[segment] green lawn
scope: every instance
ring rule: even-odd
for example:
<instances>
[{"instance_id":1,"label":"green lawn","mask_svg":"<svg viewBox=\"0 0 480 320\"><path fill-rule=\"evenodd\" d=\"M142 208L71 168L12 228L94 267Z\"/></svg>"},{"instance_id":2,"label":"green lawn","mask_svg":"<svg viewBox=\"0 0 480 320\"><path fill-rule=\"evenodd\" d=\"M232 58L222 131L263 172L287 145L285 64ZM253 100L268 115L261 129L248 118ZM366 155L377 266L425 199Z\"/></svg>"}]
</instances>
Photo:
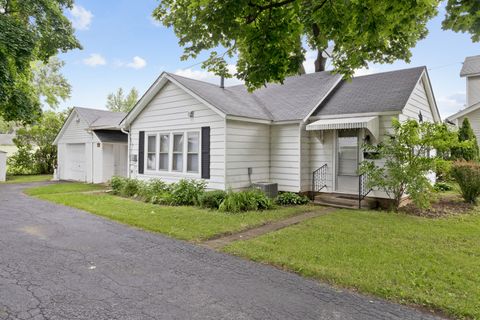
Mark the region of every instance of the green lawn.
<instances>
[{"instance_id":1,"label":"green lawn","mask_svg":"<svg viewBox=\"0 0 480 320\"><path fill-rule=\"evenodd\" d=\"M236 242L225 248L226 252L246 257L253 260L271 264L342 287L355 288L362 292L407 304L414 304L441 310L450 315L460 318L473 318L480 319L480 214L434 220L390 213L340 210L252 240Z\"/></svg>"},{"instance_id":2,"label":"green lawn","mask_svg":"<svg viewBox=\"0 0 480 320\"><path fill-rule=\"evenodd\" d=\"M239 214L228 214L216 211L200 209L195 207L174 207L149 204L108 194L87 194L75 193L41 194L30 190L29 194L36 194L39 198L80 209L123 223L151 231L158 232L180 239L192 241L200 241L221 235L239 231L300 213L318 209L318 207L307 206L289 207L261 212L250 212Z\"/></svg>"},{"instance_id":3,"label":"green lawn","mask_svg":"<svg viewBox=\"0 0 480 320\"><path fill-rule=\"evenodd\" d=\"M35 187L27 189L23 192L31 196L35 196L51 194L57 194L78 192L82 192L95 191L105 189L105 186L96 184L89 184L76 182L68 183L61 183L44 186Z\"/></svg>"},{"instance_id":4,"label":"green lawn","mask_svg":"<svg viewBox=\"0 0 480 320\"><path fill-rule=\"evenodd\" d=\"M53 178L51 174L46 174L48 175L25 175L11 176L7 176L6 180L8 181L4 182L0 182L1 183L8 183L6 184L13 183L23 183L36 182L49 181Z\"/></svg>"}]
</instances>

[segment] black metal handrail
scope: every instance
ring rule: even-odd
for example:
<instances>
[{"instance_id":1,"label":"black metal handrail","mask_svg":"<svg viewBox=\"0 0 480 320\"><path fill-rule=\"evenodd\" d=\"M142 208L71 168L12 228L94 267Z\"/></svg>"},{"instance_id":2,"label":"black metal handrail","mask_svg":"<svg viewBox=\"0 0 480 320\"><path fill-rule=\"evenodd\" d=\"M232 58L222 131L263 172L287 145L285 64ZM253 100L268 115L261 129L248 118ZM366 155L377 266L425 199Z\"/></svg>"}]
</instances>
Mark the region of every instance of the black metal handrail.
<instances>
[{"instance_id":1,"label":"black metal handrail","mask_svg":"<svg viewBox=\"0 0 480 320\"><path fill-rule=\"evenodd\" d=\"M359 186L358 205L359 209L361 209L361 201L374 189L366 187L368 186L368 175L365 173L359 175Z\"/></svg>"},{"instance_id":2,"label":"black metal handrail","mask_svg":"<svg viewBox=\"0 0 480 320\"><path fill-rule=\"evenodd\" d=\"M327 164L325 164L314 171L313 170L312 177L312 200L314 199L316 191L317 192L318 192L327 187L326 177L327 175Z\"/></svg>"}]
</instances>

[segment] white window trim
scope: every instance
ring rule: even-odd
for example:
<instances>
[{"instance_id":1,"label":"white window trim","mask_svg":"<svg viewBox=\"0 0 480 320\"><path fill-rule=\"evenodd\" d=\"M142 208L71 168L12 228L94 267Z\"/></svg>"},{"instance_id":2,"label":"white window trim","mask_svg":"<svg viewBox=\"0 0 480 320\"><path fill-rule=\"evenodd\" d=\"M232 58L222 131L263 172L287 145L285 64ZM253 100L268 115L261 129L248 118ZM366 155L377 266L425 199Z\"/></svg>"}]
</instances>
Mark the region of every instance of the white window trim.
<instances>
[{"instance_id":1,"label":"white window trim","mask_svg":"<svg viewBox=\"0 0 480 320\"><path fill-rule=\"evenodd\" d=\"M157 154L158 156L158 135L156 134L146 134L147 140L147 142L145 146L146 147L145 154L145 162L147 170L152 171L157 171L158 169L157 163L158 159ZM155 150L154 155L155 153L154 169L149 169L148 166L148 157L149 153L153 153L148 151L149 139L151 137L155 137Z\"/></svg>"},{"instance_id":2,"label":"white window trim","mask_svg":"<svg viewBox=\"0 0 480 320\"><path fill-rule=\"evenodd\" d=\"M168 132L159 132L158 134L157 132L158 142L158 161L157 159L158 166L156 171L161 172L169 172L170 170L171 163L170 154L170 146L172 143L171 138L171 134ZM167 135L169 140L168 141L167 161L168 161L167 165L167 169L160 169L160 157L161 153L160 150L161 138L159 138L163 135Z\"/></svg>"},{"instance_id":3,"label":"white window trim","mask_svg":"<svg viewBox=\"0 0 480 320\"><path fill-rule=\"evenodd\" d=\"M151 131L144 133L147 138L147 143L144 144L144 154L145 172L144 174L156 176L164 176L173 177L181 175L182 177L191 178L201 178L201 171L202 155L201 148L202 144L201 129L187 129L185 130L159 131ZM188 133L198 133L198 172L187 171L188 151ZM182 160L183 164L182 171L173 171L173 150L174 142L173 138L174 134L183 134L184 139L183 144ZM159 170L160 152L160 135L169 135L168 170ZM155 170L148 169L148 136L156 136L156 155Z\"/></svg>"},{"instance_id":4,"label":"white window trim","mask_svg":"<svg viewBox=\"0 0 480 320\"><path fill-rule=\"evenodd\" d=\"M199 174L201 170L200 154L200 150L201 146L200 143L201 133L197 131L189 131L187 132L186 133L186 138L185 142L186 146L185 151L186 158L185 165L186 163L185 171L188 173ZM196 152L189 152L188 149L188 140L191 133L196 133L198 138L198 147ZM193 155L197 154L197 163L198 161L197 168L197 172L188 170L188 157L190 154Z\"/></svg>"}]
</instances>

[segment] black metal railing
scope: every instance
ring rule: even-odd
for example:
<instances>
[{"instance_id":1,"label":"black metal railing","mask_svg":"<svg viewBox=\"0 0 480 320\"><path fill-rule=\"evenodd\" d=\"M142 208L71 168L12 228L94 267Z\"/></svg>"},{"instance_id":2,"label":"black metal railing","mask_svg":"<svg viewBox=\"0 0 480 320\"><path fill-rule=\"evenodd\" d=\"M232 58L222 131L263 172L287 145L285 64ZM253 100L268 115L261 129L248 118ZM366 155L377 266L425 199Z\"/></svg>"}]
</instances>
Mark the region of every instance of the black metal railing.
<instances>
[{"instance_id":1,"label":"black metal railing","mask_svg":"<svg viewBox=\"0 0 480 320\"><path fill-rule=\"evenodd\" d=\"M361 209L361 204L362 200L374 189L368 187L368 175L364 173L359 175L359 186L358 205L359 209Z\"/></svg>"},{"instance_id":2,"label":"black metal railing","mask_svg":"<svg viewBox=\"0 0 480 320\"><path fill-rule=\"evenodd\" d=\"M325 164L314 171L313 170L312 177L312 200L314 199L316 191L317 192L318 192L327 187L327 164Z\"/></svg>"}]
</instances>

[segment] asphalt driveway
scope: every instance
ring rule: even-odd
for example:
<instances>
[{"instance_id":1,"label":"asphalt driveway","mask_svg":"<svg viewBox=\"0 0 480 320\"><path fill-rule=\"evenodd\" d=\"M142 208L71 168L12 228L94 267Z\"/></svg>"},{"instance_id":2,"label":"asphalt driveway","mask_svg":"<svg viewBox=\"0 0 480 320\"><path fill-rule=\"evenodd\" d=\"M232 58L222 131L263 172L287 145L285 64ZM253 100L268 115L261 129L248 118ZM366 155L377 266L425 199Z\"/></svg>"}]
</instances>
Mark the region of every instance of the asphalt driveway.
<instances>
[{"instance_id":1,"label":"asphalt driveway","mask_svg":"<svg viewBox=\"0 0 480 320\"><path fill-rule=\"evenodd\" d=\"M236 319L436 319L432 316L410 308L332 288L271 267L258 264L155 234L145 232L109 221L81 211L30 198L20 192L26 185L0 185L0 319Z\"/></svg>"}]
</instances>

